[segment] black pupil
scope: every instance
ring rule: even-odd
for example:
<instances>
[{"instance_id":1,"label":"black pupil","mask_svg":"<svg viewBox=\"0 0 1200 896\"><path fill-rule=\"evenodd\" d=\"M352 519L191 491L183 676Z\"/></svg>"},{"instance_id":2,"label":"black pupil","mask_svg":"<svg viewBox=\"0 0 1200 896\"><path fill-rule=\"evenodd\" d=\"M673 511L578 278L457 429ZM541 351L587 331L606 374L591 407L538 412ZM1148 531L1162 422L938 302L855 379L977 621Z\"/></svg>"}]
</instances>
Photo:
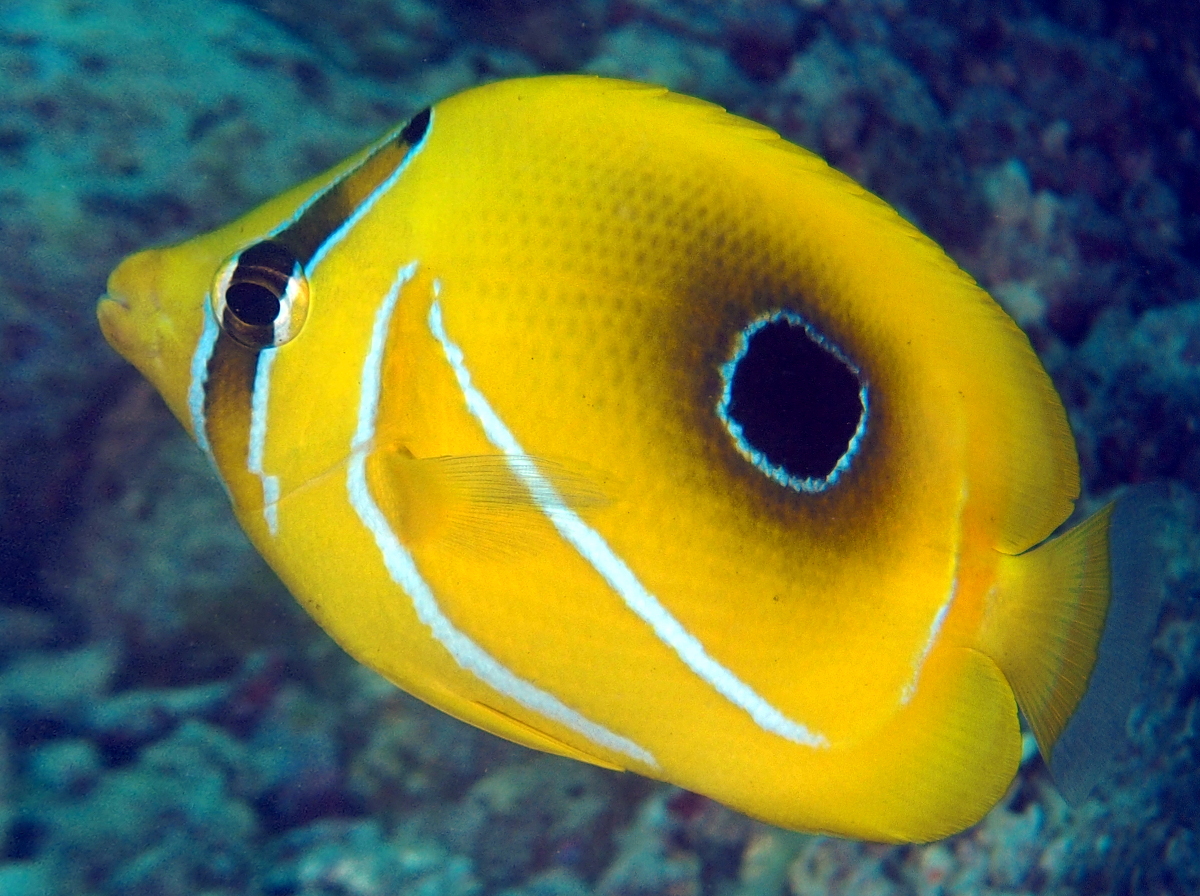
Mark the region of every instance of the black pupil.
<instances>
[{"instance_id":1,"label":"black pupil","mask_svg":"<svg viewBox=\"0 0 1200 896\"><path fill-rule=\"evenodd\" d=\"M859 425L864 410L857 375L839 358L817 342L803 326L781 319L764 325L750 336L746 352L736 366L731 384L728 416L741 426L744 440L770 463L797 479L823 479L831 474L845 452Z\"/></svg>"},{"instance_id":2,"label":"black pupil","mask_svg":"<svg viewBox=\"0 0 1200 896\"><path fill-rule=\"evenodd\" d=\"M240 282L231 284L226 291L225 298L228 309L242 322L250 326L261 327L272 326L280 310L280 300L274 292L265 286L252 282Z\"/></svg>"}]
</instances>

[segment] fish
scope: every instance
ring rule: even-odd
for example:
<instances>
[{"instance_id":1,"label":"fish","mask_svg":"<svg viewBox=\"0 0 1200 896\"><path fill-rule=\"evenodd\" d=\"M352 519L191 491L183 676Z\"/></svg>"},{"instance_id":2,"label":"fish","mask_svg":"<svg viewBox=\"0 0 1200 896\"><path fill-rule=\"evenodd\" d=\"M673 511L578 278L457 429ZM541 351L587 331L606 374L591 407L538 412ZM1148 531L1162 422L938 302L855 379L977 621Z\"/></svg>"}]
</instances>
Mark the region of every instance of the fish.
<instances>
[{"instance_id":1,"label":"fish","mask_svg":"<svg viewBox=\"0 0 1200 896\"><path fill-rule=\"evenodd\" d=\"M970 827L1002 799L1022 763L1022 714L1064 796L1085 798L1119 738L1155 615L1156 579L1145 546L1148 514L1136 501L1118 501L1058 535L1080 496L1079 460L1063 403L1023 331L944 251L870 191L768 128L660 87L597 77L564 75L508 80L469 89L421 111L342 163L205 236L128 256L112 273L96 310L105 339L150 381L213 465L250 540L306 610L352 656L404 690L456 718L529 748L673 783L782 828L888 842L932 841Z\"/></svg>"}]
</instances>

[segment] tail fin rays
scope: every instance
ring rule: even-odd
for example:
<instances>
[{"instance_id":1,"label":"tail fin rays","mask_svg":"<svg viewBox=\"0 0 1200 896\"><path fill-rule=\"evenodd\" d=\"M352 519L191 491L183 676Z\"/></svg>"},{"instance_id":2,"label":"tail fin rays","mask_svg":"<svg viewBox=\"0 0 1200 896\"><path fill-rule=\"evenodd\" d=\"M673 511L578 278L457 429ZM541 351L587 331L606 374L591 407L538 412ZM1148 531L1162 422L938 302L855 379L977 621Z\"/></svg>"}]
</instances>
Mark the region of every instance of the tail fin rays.
<instances>
[{"instance_id":1,"label":"tail fin rays","mask_svg":"<svg viewBox=\"0 0 1200 896\"><path fill-rule=\"evenodd\" d=\"M1137 491L1096 513L1077 527L1022 554L1003 558L996 588L981 633L983 649L996 661L1008 680L1063 796L1071 803L1082 802L1123 740L1125 720L1137 693L1160 605L1161 563L1148 547L1155 501Z\"/></svg>"},{"instance_id":2,"label":"tail fin rays","mask_svg":"<svg viewBox=\"0 0 1200 896\"><path fill-rule=\"evenodd\" d=\"M1086 692L1049 752L1048 764L1057 786L1068 803L1079 804L1085 799L1119 744L1123 744L1128 711L1137 699L1161 607L1165 557L1153 538L1162 525L1157 518L1166 501L1151 488L1132 493L1115 504L1108 527L1109 574L1111 595L1107 617Z\"/></svg>"}]
</instances>

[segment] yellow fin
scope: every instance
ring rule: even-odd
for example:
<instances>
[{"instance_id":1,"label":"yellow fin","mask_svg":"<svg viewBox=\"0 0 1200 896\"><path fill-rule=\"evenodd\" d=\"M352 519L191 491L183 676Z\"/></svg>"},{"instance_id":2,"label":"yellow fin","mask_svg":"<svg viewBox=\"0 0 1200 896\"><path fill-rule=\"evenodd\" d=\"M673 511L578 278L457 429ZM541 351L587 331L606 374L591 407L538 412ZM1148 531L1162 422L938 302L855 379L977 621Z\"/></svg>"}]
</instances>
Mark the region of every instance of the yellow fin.
<instances>
[{"instance_id":1,"label":"yellow fin","mask_svg":"<svg viewBox=\"0 0 1200 896\"><path fill-rule=\"evenodd\" d=\"M867 740L841 749L856 773L849 778L835 774L821 790L821 799L835 808L834 822L824 829L831 834L889 842L928 842L956 833L979 821L1003 796L1018 768L1021 749L1020 729L1012 690L993 660L979 651L962 646L932 652L922 673L921 685L907 708ZM772 812L772 823L789 820L787 807Z\"/></svg>"},{"instance_id":2,"label":"yellow fin","mask_svg":"<svg viewBox=\"0 0 1200 896\"><path fill-rule=\"evenodd\" d=\"M371 463L379 505L409 545L437 537L466 550L489 555L517 555L536 549L541 539L558 537L547 520L547 512L567 507L575 512L603 505L608 500L589 474L579 471L576 464L528 456L510 457L503 455L451 456L415 458L403 448L386 448L373 452Z\"/></svg>"},{"instance_id":3,"label":"yellow fin","mask_svg":"<svg viewBox=\"0 0 1200 896\"><path fill-rule=\"evenodd\" d=\"M1083 697L1049 754L1048 765L1060 792L1072 804L1082 803L1125 738L1125 722L1147 676L1143 674L1162 606L1165 563L1164 548L1156 542L1168 506L1164 490L1146 486L1126 494L1113 507L1109 524L1110 602L1104 628L1098 647L1096 662Z\"/></svg>"},{"instance_id":4,"label":"yellow fin","mask_svg":"<svg viewBox=\"0 0 1200 896\"><path fill-rule=\"evenodd\" d=\"M1135 698L1160 605L1161 564L1147 545L1154 502L1136 493L1102 509L1078 526L1020 555L1002 557L997 586L990 599L981 634L982 647L1002 669L1064 796L1073 801L1083 800L1122 740L1126 715Z\"/></svg>"},{"instance_id":5,"label":"yellow fin","mask_svg":"<svg viewBox=\"0 0 1200 896\"><path fill-rule=\"evenodd\" d=\"M1048 538L1072 513L1080 493L1078 453L1062 401L1029 343L1028 337L995 305L986 312L993 317L989 327L995 347L987 349L987 357L999 360L1001 338L1007 346L1006 374L990 386L995 396L988 396L995 422L992 438L1006 447L997 456L1005 459L994 467L993 483L1002 483L994 496L1002 553L1014 554L1024 552Z\"/></svg>"}]
</instances>

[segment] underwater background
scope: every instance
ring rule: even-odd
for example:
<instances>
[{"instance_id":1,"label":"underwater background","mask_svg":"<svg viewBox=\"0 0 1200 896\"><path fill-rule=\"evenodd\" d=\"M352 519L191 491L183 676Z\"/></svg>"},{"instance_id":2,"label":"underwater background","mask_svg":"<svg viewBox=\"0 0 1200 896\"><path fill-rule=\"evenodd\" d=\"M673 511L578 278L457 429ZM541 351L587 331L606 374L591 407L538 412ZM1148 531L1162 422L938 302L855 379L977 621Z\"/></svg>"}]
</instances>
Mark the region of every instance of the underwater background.
<instances>
[{"instance_id":1,"label":"underwater background","mask_svg":"<svg viewBox=\"0 0 1200 896\"><path fill-rule=\"evenodd\" d=\"M0 874L2 896L54 894L419 894L423 896L687 896L1021 894L1200 894L1200 504L1200 6L1192 0L735 0L455 0L0 0ZM333 163L430 102L487 79L573 70L651 81L717 102L814 150L895 205L986 286L1025 329L1063 396L1078 440L1089 512L1133 482L1169 482L1167 598L1120 764L1084 806L1068 810L1034 752L1000 805L972 830L932 845L891 847L782 833L679 789L528 751L456 722L406 696L348 658L302 612L246 542L206 461L147 384L103 343L93 311L109 270L129 251L202 233Z\"/></svg>"}]
</instances>

